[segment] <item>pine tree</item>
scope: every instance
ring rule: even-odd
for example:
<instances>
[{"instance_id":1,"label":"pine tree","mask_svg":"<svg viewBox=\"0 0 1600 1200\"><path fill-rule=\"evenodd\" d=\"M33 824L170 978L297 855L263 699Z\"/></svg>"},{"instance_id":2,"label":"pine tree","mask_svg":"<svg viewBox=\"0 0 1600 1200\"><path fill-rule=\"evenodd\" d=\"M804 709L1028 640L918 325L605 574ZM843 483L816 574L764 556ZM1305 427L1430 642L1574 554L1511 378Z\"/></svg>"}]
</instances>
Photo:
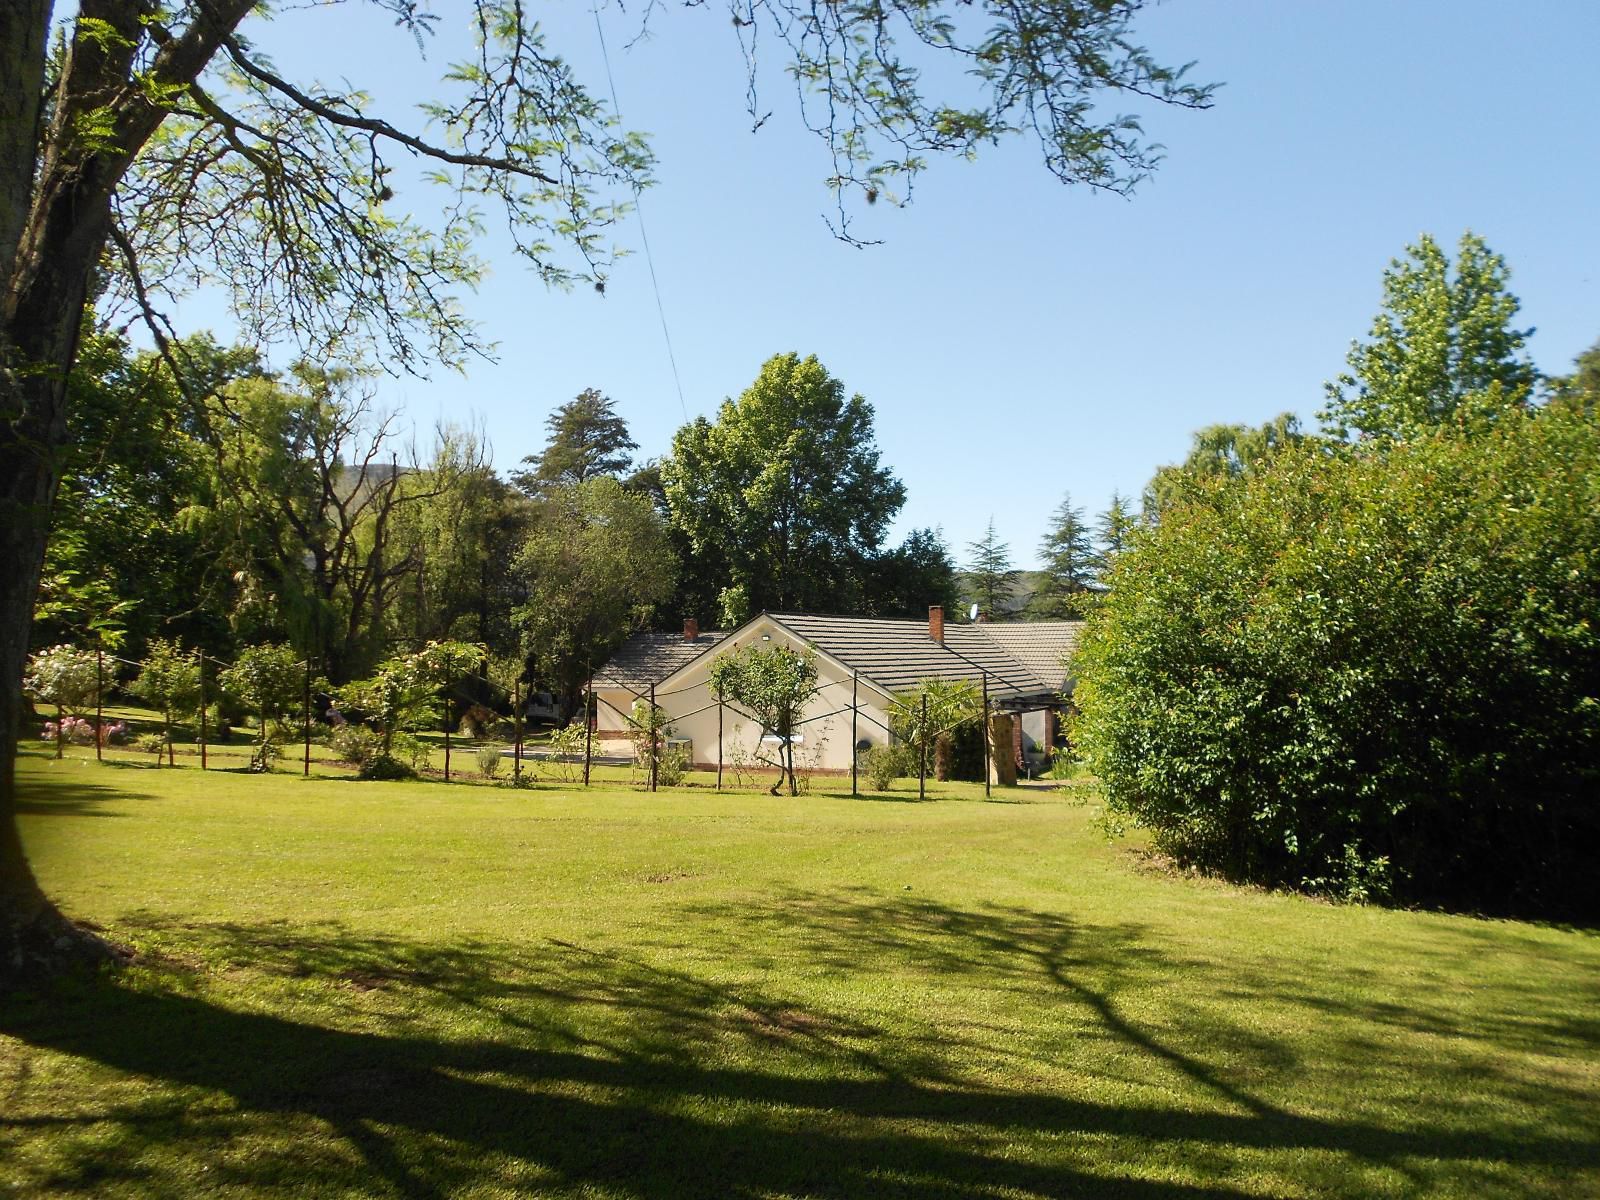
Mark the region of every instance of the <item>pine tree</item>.
<instances>
[{"instance_id":1,"label":"pine tree","mask_svg":"<svg viewBox=\"0 0 1600 1200\"><path fill-rule=\"evenodd\" d=\"M1040 543L1044 582L1031 599L1029 607L1033 615L1045 619L1066 619L1081 615L1081 607L1077 601L1093 579L1096 561L1090 530L1081 507L1072 505L1070 493L1064 496L1054 515L1051 527Z\"/></svg>"},{"instance_id":2,"label":"pine tree","mask_svg":"<svg viewBox=\"0 0 1600 1200\"><path fill-rule=\"evenodd\" d=\"M633 462L628 452L637 448L624 420L615 413L613 401L594 389L586 389L571 401L556 408L545 421L550 435L545 452L522 459L534 469L512 473L513 482L529 495L538 496L564 484L579 484L602 475L621 476Z\"/></svg>"},{"instance_id":3,"label":"pine tree","mask_svg":"<svg viewBox=\"0 0 1600 1200\"><path fill-rule=\"evenodd\" d=\"M1011 565L1008 545L999 541L992 516L985 535L981 540L968 544L969 559L964 582L967 596L993 617L998 619L1002 614L1002 607L1009 601L1018 573Z\"/></svg>"}]
</instances>

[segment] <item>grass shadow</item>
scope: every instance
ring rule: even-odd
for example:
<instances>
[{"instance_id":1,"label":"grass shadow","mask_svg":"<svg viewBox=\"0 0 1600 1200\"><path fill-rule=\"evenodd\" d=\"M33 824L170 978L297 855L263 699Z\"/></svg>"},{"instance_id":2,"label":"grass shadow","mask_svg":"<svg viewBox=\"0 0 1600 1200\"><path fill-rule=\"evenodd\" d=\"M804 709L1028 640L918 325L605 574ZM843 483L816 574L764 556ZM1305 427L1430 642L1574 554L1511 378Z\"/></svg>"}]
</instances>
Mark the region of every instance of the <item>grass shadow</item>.
<instances>
[{"instance_id":1,"label":"grass shadow","mask_svg":"<svg viewBox=\"0 0 1600 1200\"><path fill-rule=\"evenodd\" d=\"M136 979L109 978L41 1002L0 1004L0 1032L158 1085L158 1094L87 1116L0 1117L0 1136L44 1128L61 1140L82 1120L82 1152L48 1186L65 1190L115 1183L172 1191L161 1164L259 1135L270 1149L219 1161L215 1184L315 1193L349 1189L424 1197L532 1178L561 1193L630 1196L882 1196L937 1200L983 1194L1232 1200L1257 1193L1222 1182L1174 1182L1151 1177L1150 1162L1280 1151L1284 1171L1328 1156L1409 1175L1420 1161L1470 1172L1489 1163L1568 1173L1600 1168L1600 1128L1581 1136L1419 1114L1407 1125L1354 1115L1308 1115L1271 1100L1214 1058L1241 1047L1257 1068L1287 1075L1300 1067L1295 1051L1245 1027L1210 1029L1202 1040L1142 1024L1121 993L1201 967L1156 949L1138 925L1088 926L1061 915L993 905L964 908L865 891L778 897L743 914L745 939L789 938L819 970L860 971L862 962L908 965L938 978L986 978L1080 1013L1085 1034L1116 1049L1136 1073L1162 1072L1183 1082L1181 1101L1113 1103L968 1075L949 1050L971 1030L940 1028L920 1038L753 983L665 965L647 946L626 953L554 940L511 946L469 941L435 945L352 933L336 925L177 924L152 916L132 923L147 942L193 950L195 961L147 955ZM264 982L251 997L285 986L314 989L321 1007L222 1004L208 995L210 977L239 971ZM1241 986L1266 992L1292 980L1248 977ZM306 1132L332 1130L336 1152ZM707 954L739 953L712 938ZM371 1019L378 1000L390 1018Z\"/></svg>"}]
</instances>

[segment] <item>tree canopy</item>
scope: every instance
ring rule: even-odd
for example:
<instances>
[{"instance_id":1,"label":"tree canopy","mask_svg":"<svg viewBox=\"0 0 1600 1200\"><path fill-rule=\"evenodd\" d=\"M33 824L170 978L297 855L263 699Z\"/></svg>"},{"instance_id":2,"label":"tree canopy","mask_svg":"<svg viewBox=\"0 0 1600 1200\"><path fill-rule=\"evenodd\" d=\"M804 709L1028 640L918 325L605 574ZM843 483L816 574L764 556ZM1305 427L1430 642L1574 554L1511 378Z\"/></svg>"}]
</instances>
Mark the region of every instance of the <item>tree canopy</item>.
<instances>
[{"instance_id":1,"label":"tree canopy","mask_svg":"<svg viewBox=\"0 0 1600 1200\"><path fill-rule=\"evenodd\" d=\"M905 488L878 460L871 405L860 395L846 397L843 383L830 375L816 357L788 353L767 360L754 383L736 399L724 400L714 421L701 417L680 429L660 473L673 524L684 533L694 553L713 552L727 563L728 588L742 596L745 610L836 610L860 598L864 563L878 551L889 523L904 503Z\"/></svg>"},{"instance_id":2,"label":"tree canopy","mask_svg":"<svg viewBox=\"0 0 1600 1200\"><path fill-rule=\"evenodd\" d=\"M991 516L983 538L968 544L968 555L963 582L964 593L984 612L996 619L1003 617L1020 573L1012 565L1008 545L1000 541Z\"/></svg>"},{"instance_id":3,"label":"tree canopy","mask_svg":"<svg viewBox=\"0 0 1600 1200\"><path fill-rule=\"evenodd\" d=\"M1480 421L1528 403L1538 376L1524 349L1531 330L1512 326L1521 303L1507 289L1510 272L1503 258L1489 249L1482 238L1468 231L1461 236L1454 264L1431 236L1425 235L1387 268L1383 278L1383 304L1366 341L1353 343L1347 359L1349 370L1325 386L1327 401L1319 416L1333 435L1389 440L1409 437L1459 416Z\"/></svg>"},{"instance_id":4,"label":"tree canopy","mask_svg":"<svg viewBox=\"0 0 1600 1200\"><path fill-rule=\"evenodd\" d=\"M623 476L632 464L630 452L638 448L623 419L615 413L613 402L594 389L588 389L552 412L546 421L549 437L545 450L522 460L532 469L513 473L513 481L532 497L560 484L580 484L599 475Z\"/></svg>"}]
</instances>

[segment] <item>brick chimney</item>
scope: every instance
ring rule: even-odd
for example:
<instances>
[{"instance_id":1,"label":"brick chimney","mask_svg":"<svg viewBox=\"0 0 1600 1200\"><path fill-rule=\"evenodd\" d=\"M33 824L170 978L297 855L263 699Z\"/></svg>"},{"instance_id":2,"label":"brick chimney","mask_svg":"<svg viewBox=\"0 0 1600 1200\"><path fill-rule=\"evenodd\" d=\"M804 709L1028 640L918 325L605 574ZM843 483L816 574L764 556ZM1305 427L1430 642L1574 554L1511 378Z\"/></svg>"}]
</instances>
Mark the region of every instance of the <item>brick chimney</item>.
<instances>
[{"instance_id":1,"label":"brick chimney","mask_svg":"<svg viewBox=\"0 0 1600 1200\"><path fill-rule=\"evenodd\" d=\"M929 634L933 640L942 644L944 640L944 614L942 606L935 605L929 607Z\"/></svg>"},{"instance_id":2,"label":"brick chimney","mask_svg":"<svg viewBox=\"0 0 1600 1200\"><path fill-rule=\"evenodd\" d=\"M683 633L684 640L689 641L693 641L697 639L699 635L699 630L698 623L696 618L691 617L684 620Z\"/></svg>"}]
</instances>

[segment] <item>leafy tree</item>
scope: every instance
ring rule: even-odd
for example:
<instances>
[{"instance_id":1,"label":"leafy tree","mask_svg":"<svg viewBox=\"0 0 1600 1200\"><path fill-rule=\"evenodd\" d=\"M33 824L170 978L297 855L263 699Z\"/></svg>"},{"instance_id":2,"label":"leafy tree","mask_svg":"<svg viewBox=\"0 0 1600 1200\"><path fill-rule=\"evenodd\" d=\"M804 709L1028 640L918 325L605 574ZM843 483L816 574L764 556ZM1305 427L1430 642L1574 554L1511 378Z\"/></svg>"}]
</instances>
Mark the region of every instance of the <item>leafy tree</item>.
<instances>
[{"instance_id":1,"label":"leafy tree","mask_svg":"<svg viewBox=\"0 0 1600 1200\"><path fill-rule=\"evenodd\" d=\"M341 688L341 703L367 713L380 730L382 765L375 774L384 778L383 766L392 767L395 738L398 731L427 723L437 715L446 690L463 676L475 672L487 656L485 647L454 641L430 641L420 650L386 659L369 678Z\"/></svg>"},{"instance_id":2,"label":"leafy tree","mask_svg":"<svg viewBox=\"0 0 1600 1200\"><path fill-rule=\"evenodd\" d=\"M58 728L63 714L84 715L98 703L102 684L100 665L94 652L80 650L66 643L39 651L29 658L22 682L24 693L34 701L56 705Z\"/></svg>"},{"instance_id":3,"label":"leafy tree","mask_svg":"<svg viewBox=\"0 0 1600 1200\"><path fill-rule=\"evenodd\" d=\"M174 714L186 714L196 711L201 696L200 660L174 642L157 638L149 643L139 674L128 689L161 711L163 720L163 737L167 750L169 765L173 760L171 728Z\"/></svg>"},{"instance_id":4,"label":"leafy tree","mask_svg":"<svg viewBox=\"0 0 1600 1200\"><path fill-rule=\"evenodd\" d=\"M633 463L628 452L637 449L624 420L615 413L613 402L595 389L587 389L552 413L545 422L550 435L544 452L522 459L534 469L513 473L513 482L530 496L537 496L550 488L566 484L579 484L601 475L622 476Z\"/></svg>"},{"instance_id":5,"label":"leafy tree","mask_svg":"<svg viewBox=\"0 0 1600 1200\"><path fill-rule=\"evenodd\" d=\"M967 545L969 557L963 582L966 594L983 611L998 619L1004 615L1005 607L1010 601L1020 573L1011 566L1008 545L999 541L992 516L983 538Z\"/></svg>"},{"instance_id":6,"label":"leafy tree","mask_svg":"<svg viewBox=\"0 0 1600 1200\"><path fill-rule=\"evenodd\" d=\"M867 578L865 612L872 616L917 618L925 615L929 605L939 605L952 614L960 607L960 589L955 566L941 529L912 529L900 546L880 554L866 564Z\"/></svg>"},{"instance_id":7,"label":"leafy tree","mask_svg":"<svg viewBox=\"0 0 1600 1200\"><path fill-rule=\"evenodd\" d=\"M1349 370L1325 386L1328 401L1318 415L1334 437L1355 435L1387 441L1408 438L1459 417L1480 422L1527 404L1538 376L1524 349L1531 331L1511 326L1521 304L1507 289L1510 272L1503 259L1470 230L1460 238L1455 264L1428 234L1389 265L1383 280L1384 304L1365 343L1353 343L1347 359Z\"/></svg>"},{"instance_id":8,"label":"leafy tree","mask_svg":"<svg viewBox=\"0 0 1600 1200\"><path fill-rule=\"evenodd\" d=\"M1286 412L1257 427L1241 424L1217 424L1204 427L1193 434L1190 452L1181 465L1159 467L1146 489L1144 506L1147 512L1158 517L1168 509L1193 497L1197 483L1218 478L1237 479L1266 469L1282 450L1302 444L1305 440L1296 415Z\"/></svg>"},{"instance_id":9,"label":"leafy tree","mask_svg":"<svg viewBox=\"0 0 1600 1200\"><path fill-rule=\"evenodd\" d=\"M233 665L219 672L218 682L221 689L259 716L259 742L264 749L269 743L269 727L274 722L280 723L303 704L307 681L305 661L298 657L291 646L280 644L265 644L241 649ZM320 686L319 681L311 680L313 687Z\"/></svg>"},{"instance_id":10,"label":"leafy tree","mask_svg":"<svg viewBox=\"0 0 1600 1200\"><path fill-rule=\"evenodd\" d=\"M768 359L754 383L736 400L725 400L714 423L702 417L680 429L660 470L673 524L685 534L694 554L716 547L729 566L729 587L742 589L752 610L848 609L861 594L865 561L876 553L889 523L904 503L905 487L879 464L871 405L859 394L846 399L843 384L829 375L818 359L790 353Z\"/></svg>"},{"instance_id":11,"label":"leafy tree","mask_svg":"<svg viewBox=\"0 0 1600 1200\"><path fill-rule=\"evenodd\" d=\"M0 970L15 976L109 953L102 943L65 921L38 889L15 830L14 758L21 711L20 679L67 428L66 388L96 273L107 267L108 299L133 305L165 357L178 353L165 310L181 289L215 282L264 341L294 341L310 361L344 360L371 351L402 371L436 360L457 365L483 346L456 297L483 275L471 247L487 202L502 210L516 252L546 280L605 279L605 234L652 165L644 139L621 131L514 2L476 0L468 16L479 35L469 61L447 65L441 93L418 105L429 126L418 134L371 115L361 90L299 85L253 49L246 19L266 15L258 0L192 0L165 6L82 0L53 51L50 0L21 0L0 7L0 296L0 559L16 566L0 586ZM923 0L894 14L845 5L817 13L790 0L733 8L750 57L752 109L757 105L755 39L765 31L787 50L807 123L825 143L844 237L846 197L872 202L915 177L930 153L966 155L1008 133L1037 134L1047 168L1063 181L1127 193L1155 167L1160 151L1144 142L1137 116L1097 108L1103 95L1138 96L1169 105L1207 107L1211 91L1156 61L1129 34L1140 0L1025 0L964 31L950 20L951 0ZM389 155L423 158L445 200L431 226L396 206ZM421 46L437 17L413 0L376 0ZM945 96L943 62L960 62L976 97Z\"/></svg>"},{"instance_id":12,"label":"leafy tree","mask_svg":"<svg viewBox=\"0 0 1600 1200\"><path fill-rule=\"evenodd\" d=\"M647 625L654 607L671 596L676 566L662 521L645 496L627 490L614 478L604 476L554 489L538 506L512 566L526 593L526 601L512 613L526 646L566 699L575 702L592 668L605 660L628 634Z\"/></svg>"},{"instance_id":13,"label":"leafy tree","mask_svg":"<svg viewBox=\"0 0 1600 1200\"><path fill-rule=\"evenodd\" d=\"M710 688L720 701L740 706L758 721L763 731L778 739L780 776L769 791L776 796L786 778L791 798L798 794L794 765L794 738L806 707L819 691L816 653L811 647L799 652L779 643L746 646L717 657L710 670Z\"/></svg>"},{"instance_id":14,"label":"leafy tree","mask_svg":"<svg viewBox=\"0 0 1600 1200\"><path fill-rule=\"evenodd\" d=\"M1130 508L1129 501L1118 492L1114 491L1107 509L1097 517L1095 530L1097 545L1096 561L1097 565L1097 576L1104 576L1129 546L1139 526L1139 520L1135 511Z\"/></svg>"},{"instance_id":15,"label":"leafy tree","mask_svg":"<svg viewBox=\"0 0 1600 1200\"><path fill-rule=\"evenodd\" d=\"M1594 918L1600 903L1593 863L1600 848L1600 708L1600 438L1600 424L1579 408L1506 413L1487 431L1449 430L1373 452L1330 457L1311 447L1285 450L1270 472L1202 484L1199 499L1141 536L1112 569L1110 593L1076 656L1078 738L1105 787L1110 809L1150 827L1159 846L1183 860L1257 882L1340 894Z\"/></svg>"},{"instance_id":16,"label":"leafy tree","mask_svg":"<svg viewBox=\"0 0 1600 1200\"><path fill-rule=\"evenodd\" d=\"M1081 507L1073 505L1069 494L1064 496L1053 517L1052 526L1041 541L1040 552L1043 563L1043 581L1030 598L1029 606L1036 616L1045 619L1067 619L1082 615L1082 598L1094 579L1097 560L1088 523Z\"/></svg>"},{"instance_id":17,"label":"leafy tree","mask_svg":"<svg viewBox=\"0 0 1600 1200\"><path fill-rule=\"evenodd\" d=\"M349 373L300 369L297 388L264 378L234 382L207 403L212 440L215 502L209 507L195 506L186 515L233 565L245 587L234 619L246 635L284 634L335 681L344 681L370 664L391 631L390 612L422 569L418 543L397 544L394 535L404 511L483 481L482 444L449 430L441 431L441 450L426 467L409 455L404 466L396 415L377 412ZM471 529L463 528L461 554L472 555Z\"/></svg>"}]
</instances>

